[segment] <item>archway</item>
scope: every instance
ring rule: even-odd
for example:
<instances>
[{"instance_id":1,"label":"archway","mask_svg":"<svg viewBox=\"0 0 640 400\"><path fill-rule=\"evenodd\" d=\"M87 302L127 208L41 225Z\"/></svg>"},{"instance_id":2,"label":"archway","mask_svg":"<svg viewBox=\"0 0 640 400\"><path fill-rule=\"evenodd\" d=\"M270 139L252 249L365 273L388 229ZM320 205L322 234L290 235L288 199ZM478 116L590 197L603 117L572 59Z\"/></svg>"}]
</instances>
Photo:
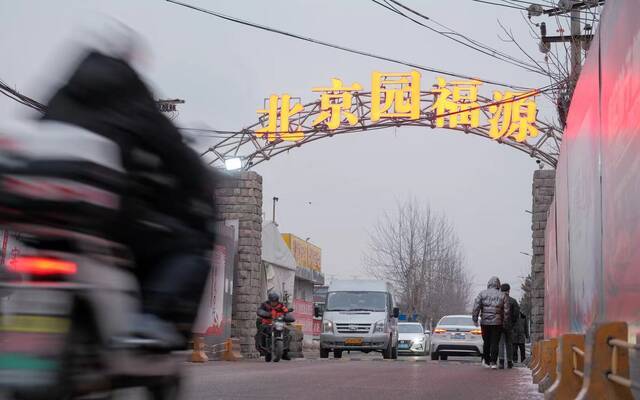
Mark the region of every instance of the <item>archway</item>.
<instances>
[{"instance_id":1,"label":"archway","mask_svg":"<svg viewBox=\"0 0 640 400\"><path fill-rule=\"evenodd\" d=\"M461 108L456 111L437 112L437 100L442 90L419 91L419 116L413 119L400 117L372 120L372 99L377 93L358 91L351 92L350 107L344 110L355 117L351 122L341 119L338 126L332 128L326 123L314 124L315 120L320 117L322 112L327 110L326 105L320 100L297 106L295 118L287 122L287 132L294 137L284 138L276 131L266 132L269 124L267 115L260 117L257 122L237 132L231 133L209 148L201 154L209 164L220 167L224 167L225 160L234 159L242 160L240 169L247 170L278 155L312 142L337 135L396 127L407 126L448 129L478 136L510 147L525 153L550 167L555 168L563 133L551 124L537 118L537 110L533 124L537 132L535 137L517 138L513 135L502 135L497 137L491 126L491 111L495 112L495 108L535 96L537 92L521 93L512 98L499 101L476 95L473 102L463 101L458 104ZM479 115L478 122L474 124L460 120L459 115L476 111ZM286 108L276 100L277 113L273 117L282 118L283 110L288 109L290 97L286 98ZM265 113L270 99L265 99Z\"/></svg>"}]
</instances>

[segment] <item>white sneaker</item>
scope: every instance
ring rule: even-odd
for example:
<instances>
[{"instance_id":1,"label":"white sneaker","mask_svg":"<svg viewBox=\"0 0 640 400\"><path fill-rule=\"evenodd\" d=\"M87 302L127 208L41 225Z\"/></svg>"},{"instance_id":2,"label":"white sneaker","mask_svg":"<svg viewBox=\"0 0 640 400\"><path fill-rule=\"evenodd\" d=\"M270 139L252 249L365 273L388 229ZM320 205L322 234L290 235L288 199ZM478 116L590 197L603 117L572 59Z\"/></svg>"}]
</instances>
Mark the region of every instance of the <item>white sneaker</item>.
<instances>
[{"instance_id":1,"label":"white sneaker","mask_svg":"<svg viewBox=\"0 0 640 400\"><path fill-rule=\"evenodd\" d=\"M490 366L491 369L497 369L497 365L494 363L493 362Z\"/></svg>"},{"instance_id":2,"label":"white sneaker","mask_svg":"<svg viewBox=\"0 0 640 400\"><path fill-rule=\"evenodd\" d=\"M490 365L483 361L482 364L483 367L486 368L490 368Z\"/></svg>"}]
</instances>

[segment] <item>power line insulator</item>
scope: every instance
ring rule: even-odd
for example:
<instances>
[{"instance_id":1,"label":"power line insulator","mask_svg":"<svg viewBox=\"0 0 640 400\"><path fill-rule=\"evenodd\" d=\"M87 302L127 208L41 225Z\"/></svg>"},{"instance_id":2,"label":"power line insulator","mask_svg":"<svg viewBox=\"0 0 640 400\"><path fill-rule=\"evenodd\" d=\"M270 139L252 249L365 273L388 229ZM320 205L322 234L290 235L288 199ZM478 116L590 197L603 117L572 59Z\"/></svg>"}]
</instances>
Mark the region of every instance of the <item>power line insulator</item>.
<instances>
[{"instance_id":1,"label":"power line insulator","mask_svg":"<svg viewBox=\"0 0 640 400\"><path fill-rule=\"evenodd\" d=\"M543 15L544 11L543 7L541 5L535 4L531 4L527 9L529 18L533 17L537 17Z\"/></svg>"}]
</instances>

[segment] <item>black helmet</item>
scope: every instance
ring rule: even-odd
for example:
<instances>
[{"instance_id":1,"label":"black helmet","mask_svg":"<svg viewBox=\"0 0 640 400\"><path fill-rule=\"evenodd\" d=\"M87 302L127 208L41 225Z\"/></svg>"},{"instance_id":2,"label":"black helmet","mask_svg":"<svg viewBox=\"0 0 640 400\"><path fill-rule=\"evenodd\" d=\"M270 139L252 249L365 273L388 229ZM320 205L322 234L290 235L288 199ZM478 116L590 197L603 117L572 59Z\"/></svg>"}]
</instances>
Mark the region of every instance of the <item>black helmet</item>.
<instances>
[{"instance_id":1,"label":"black helmet","mask_svg":"<svg viewBox=\"0 0 640 400\"><path fill-rule=\"evenodd\" d=\"M275 292L271 292L268 294L268 298L269 302L278 302L279 300L279 294Z\"/></svg>"}]
</instances>

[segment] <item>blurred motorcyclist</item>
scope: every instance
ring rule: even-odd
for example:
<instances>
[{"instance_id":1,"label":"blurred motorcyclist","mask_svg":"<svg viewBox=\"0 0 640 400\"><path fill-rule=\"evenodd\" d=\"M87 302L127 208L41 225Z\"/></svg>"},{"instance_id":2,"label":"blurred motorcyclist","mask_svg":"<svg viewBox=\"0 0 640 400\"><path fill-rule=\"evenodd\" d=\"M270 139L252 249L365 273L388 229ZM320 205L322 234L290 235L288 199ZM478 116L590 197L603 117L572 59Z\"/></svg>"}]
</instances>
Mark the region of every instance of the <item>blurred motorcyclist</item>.
<instances>
[{"instance_id":1,"label":"blurred motorcyclist","mask_svg":"<svg viewBox=\"0 0 640 400\"><path fill-rule=\"evenodd\" d=\"M265 341L266 337L269 333L269 329L274 319L289 313L289 309L280 300L279 294L275 292L269 292L267 301L261 303L258 309L259 320L258 335L261 345L265 347ZM285 350L281 358L285 360L291 360L286 349ZM271 317L267 317L268 313Z\"/></svg>"},{"instance_id":2,"label":"blurred motorcyclist","mask_svg":"<svg viewBox=\"0 0 640 400\"><path fill-rule=\"evenodd\" d=\"M126 245L131 251L142 292L143 313L132 324L132 335L163 340L166 345L179 347L185 341L166 321L170 321L182 334L189 334L195 317L210 266L210 253L214 239L214 177L194 151L185 144L179 131L158 109L152 93L129 63L126 54L109 55L92 49L87 53L74 70L67 82L57 90L48 103L44 119L74 124L108 138L119 145L123 165L130 179L130 188L121 205L121 216L116 224L104 227L114 239Z\"/></svg>"}]
</instances>

